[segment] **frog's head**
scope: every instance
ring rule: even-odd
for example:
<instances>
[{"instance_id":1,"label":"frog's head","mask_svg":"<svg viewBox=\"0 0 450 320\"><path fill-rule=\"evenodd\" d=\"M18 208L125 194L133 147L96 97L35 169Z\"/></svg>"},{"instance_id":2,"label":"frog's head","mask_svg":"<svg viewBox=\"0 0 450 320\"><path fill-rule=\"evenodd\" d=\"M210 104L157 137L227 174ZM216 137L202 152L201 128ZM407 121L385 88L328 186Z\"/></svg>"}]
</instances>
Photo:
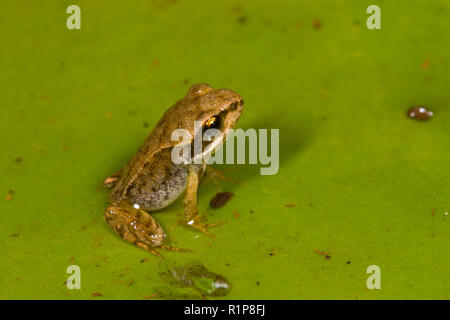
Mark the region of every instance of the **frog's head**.
<instances>
[{"instance_id":1,"label":"frog's head","mask_svg":"<svg viewBox=\"0 0 450 320\"><path fill-rule=\"evenodd\" d=\"M219 147L227 138L227 130L234 128L243 111L244 101L240 95L228 89L223 89L215 90L208 85L204 84L196 84L190 88L186 97L192 99L197 107L197 115L195 120L201 123L201 128L194 128L192 136L199 134L200 129L205 137L208 135L208 129L215 129L220 131L222 135L219 140L216 136L210 137L212 141L203 141L203 156L211 153Z\"/></svg>"},{"instance_id":2,"label":"frog's head","mask_svg":"<svg viewBox=\"0 0 450 320\"><path fill-rule=\"evenodd\" d=\"M218 129L223 132L228 129L233 129L243 110L244 101L240 95L228 89L223 89L215 90L206 84L195 84L190 88L186 97L192 99L198 110L195 121L201 121L203 129L206 130L212 128Z\"/></svg>"},{"instance_id":3,"label":"frog's head","mask_svg":"<svg viewBox=\"0 0 450 320\"><path fill-rule=\"evenodd\" d=\"M173 106L167 110L156 126L153 135L159 137L160 143L160 147L170 147L178 144L180 141L172 139L172 133L176 130L180 129L187 130L192 140L186 143L193 144L194 137L204 133L209 129L214 129L218 130L222 133L221 137L211 136L211 140L203 143L203 150L207 149L202 155L210 154L225 141L227 130L234 128L243 110L243 100L241 96L231 90L223 89L215 90L206 84L194 84L188 91L185 97L180 100Z\"/></svg>"}]
</instances>

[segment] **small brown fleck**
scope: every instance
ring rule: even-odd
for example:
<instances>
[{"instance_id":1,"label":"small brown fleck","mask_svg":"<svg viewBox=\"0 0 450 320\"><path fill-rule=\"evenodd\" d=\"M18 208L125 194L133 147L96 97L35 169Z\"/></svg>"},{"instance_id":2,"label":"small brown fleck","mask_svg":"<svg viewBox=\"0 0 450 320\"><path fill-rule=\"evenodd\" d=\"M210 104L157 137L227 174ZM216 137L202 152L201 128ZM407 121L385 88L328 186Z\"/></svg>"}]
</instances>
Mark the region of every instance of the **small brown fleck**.
<instances>
[{"instance_id":1,"label":"small brown fleck","mask_svg":"<svg viewBox=\"0 0 450 320\"><path fill-rule=\"evenodd\" d=\"M17 163L21 163L22 162L22 158L20 157L16 157L14 161Z\"/></svg>"},{"instance_id":2,"label":"small brown fleck","mask_svg":"<svg viewBox=\"0 0 450 320\"><path fill-rule=\"evenodd\" d=\"M352 262L350 261L345 262L348 264L349 264Z\"/></svg>"},{"instance_id":3,"label":"small brown fleck","mask_svg":"<svg viewBox=\"0 0 450 320\"><path fill-rule=\"evenodd\" d=\"M233 212L234 218L238 219L239 217L240 219L240 214L238 213L236 209L233 209Z\"/></svg>"},{"instance_id":4,"label":"small brown fleck","mask_svg":"<svg viewBox=\"0 0 450 320\"><path fill-rule=\"evenodd\" d=\"M275 256L275 253L271 252L270 251L269 256Z\"/></svg>"},{"instance_id":5,"label":"small brown fleck","mask_svg":"<svg viewBox=\"0 0 450 320\"><path fill-rule=\"evenodd\" d=\"M210 202L210 206L215 209L219 208L225 205L234 195L232 192L219 192L212 198Z\"/></svg>"},{"instance_id":6,"label":"small brown fleck","mask_svg":"<svg viewBox=\"0 0 450 320\"><path fill-rule=\"evenodd\" d=\"M150 125L146 122L143 123L144 128L148 128L149 126Z\"/></svg>"},{"instance_id":7,"label":"small brown fleck","mask_svg":"<svg viewBox=\"0 0 450 320\"><path fill-rule=\"evenodd\" d=\"M260 285L260 282L258 281L255 283L258 285Z\"/></svg>"},{"instance_id":8,"label":"small brown fleck","mask_svg":"<svg viewBox=\"0 0 450 320\"><path fill-rule=\"evenodd\" d=\"M238 5L235 6L230 9L230 12L234 13L238 13L242 12L243 9L242 6Z\"/></svg>"},{"instance_id":9,"label":"small brown fleck","mask_svg":"<svg viewBox=\"0 0 450 320\"><path fill-rule=\"evenodd\" d=\"M408 117L414 119L416 119L421 121L425 121L432 117L434 115L432 111L429 110L423 106L415 106L408 109L407 114Z\"/></svg>"},{"instance_id":10,"label":"small brown fleck","mask_svg":"<svg viewBox=\"0 0 450 320\"><path fill-rule=\"evenodd\" d=\"M140 263L144 263L144 262L148 261L148 258L143 258L145 259L140 260Z\"/></svg>"},{"instance_id":11,"label":"small brown fleck","mask_svg":"<svg viewBox=\"0 0 450 320\"><path fill-rule=\"evenodd\" d=\"M314 249L314 252L317 254L322 256L326 259L330 259L332 257L327 253L329 252L323 251L321 251L317 249Z\"/></svg>"},{"instance_id":12,"label":"small brown fleck","mask_svg":"<svg viewBox=\"0 0 450 320\"><path fill-rule=\"evenodd\" d=\"M13 234L11 234L10 237L17 237L20 235L15 233Z\"/></svg>"},{"instance_id":13,"label":"small brown fleck","mask_svg":"<svg viewBox=\"0 0 450 320\"><path fill-rule=\"evenodd\" d=\"M322 23L319 19L315 19L313 22L313 25L314 29L318 30L319 29L322 27Z\"/></svg>"},{"instance_id":14,"label":"small brown fleck","mask_svg":"<svg viewBox=\"0 0 450 320\"><path fill-rule=\"evenodd\" d=\"M292 203L289 203L284 206L290 208L292 207L296 207L296 204Z\"/></svg>"},{"instance_id":15,"label":"small brown fleck","mask_svg":"<svg viewBox=\"0 0 450 320\"><path fill-rule=\"evenodd\" d=\"M99 292L96 292L91 295L94 297L99 297L103 296L103 294Z\"/></svg>"},{"instance_id":16,"label":"small brown fleck","mask_svg":"<svg viewBox=\"0 0 450 320\"><path fill-rule=\"evenodd\" d=\"M430 64L430 60L428 59L424 60L424 61L421 66L421 69L424 70L428 69Z\"/></svg>"}]
</instances>

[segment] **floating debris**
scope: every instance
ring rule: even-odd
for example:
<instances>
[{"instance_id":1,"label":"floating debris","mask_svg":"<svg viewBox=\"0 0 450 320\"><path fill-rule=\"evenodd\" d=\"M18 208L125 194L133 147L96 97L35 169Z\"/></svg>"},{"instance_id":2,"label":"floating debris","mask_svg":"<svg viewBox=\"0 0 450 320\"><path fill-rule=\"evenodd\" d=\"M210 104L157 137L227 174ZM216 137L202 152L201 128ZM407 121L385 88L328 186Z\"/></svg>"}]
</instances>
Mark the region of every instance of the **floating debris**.
<instances>
[{"instance_id":1,"label":"floating debris","mask_svg":"<svg viewBox=\"0 0 450 320\"><path fill-rule=\"evenodd\" d=\"M296 204L292 203L287 203L289 204L285 204L285 207L291 208L292 207L296 207Z\"/></svg>"},{"instance_id":2,"label":"floating debris","mask_svg":"<svg viewBox=\"0 0 450 320\"><path fill-rule=\"evenodd\" d=\"M329 259L332 257L328 254L329 253L325 251L321 251L317 249L314 249L314 251L315 253L324 257L326 258L324 259Z\"/></svg>"},{"instance_id":3,"label":"floating debris","mask_svg":"<svg viewBox=\"0 0 450 320\"><path fill-rule=\"evenodd\" d=\"M407 110L407 115L409 118L416 119L421 121L425 121L432 117L434 114L434 113L423 106L415 106Z\"/></svg>"},{"instance_id":4,"label":"floating debris","mask_svg":"<svg viewBox=\"0 0 450 320\"><path fill-rule=\"evenodd\" d=\"M99 297L103 296L103 294L99 292L96 292L91 295L94 297Z\"/></svg>"},{"instance_id":5,"label":"floating debris","mask_svg":"<svg viewBox=\"0 0 450 320\"><path fill-rule=\"evenodd\" d=\"M163 279L169 284L173 286L185 287L189 287L199 292L200 294L210 296L224 296L228 294L231 288L231 283L224 277L209 271L202 264L189 264L179 267L175 267L168 271L160 274Z\"/></svg>"},{"instance_id":6,"label":"floating debris","mask_svg":"<svg viewBox=\"0 0 450 320\"><path fill-rule=\"evenodd\" d=\"M8 201L13 199L14 192L13 190L9 190L9 194L5 197L6 201L7 199Z\"/></svg>"},{"instance_id":7,"label":"floating debris","mask_svg":"<svg viewBox=\"0 0 450 320\"><path fill-rule=\"evenodd\" d=\"M247 16L241 16L237 19L238 23L243 24L245 24L246 23L248 19Z\"/></svg>"},{"instance_id":8,"label":"floating debris","mask_svg":"<svg viewBox=\"0 0 450 320\"><path fill-rule=\"evenodd\" d=\"M210 206L215 209L222 207L235 195L231 192L219 192L212 198L210 202Z\"/></svg>"},{"instance_id":9,"label":"floating debris","mask_svg":"<svg viewBox=\"0 0 450 320\"><path fill-rule=\"evenodd\" d=\"M319 19L315 19L313 22L313 28L317 30L321 28L322 27L322 23Z\"/></svg>"}]
</instances>

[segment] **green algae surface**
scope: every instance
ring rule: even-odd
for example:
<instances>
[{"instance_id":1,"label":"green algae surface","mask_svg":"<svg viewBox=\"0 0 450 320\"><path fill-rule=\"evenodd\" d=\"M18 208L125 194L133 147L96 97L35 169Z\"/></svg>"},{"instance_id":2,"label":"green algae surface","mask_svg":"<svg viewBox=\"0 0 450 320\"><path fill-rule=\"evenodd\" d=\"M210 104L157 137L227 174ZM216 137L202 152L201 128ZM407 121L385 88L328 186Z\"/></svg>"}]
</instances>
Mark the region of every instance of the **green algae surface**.
<instances>
[{"instance_id":1,"label":"green algae surface","mask_svg":"<svg viewBox=\"0 0 450 320\"><path fill-rule=\"evenodd\" d=\"M150 1L138 0L125 7L118 1L16 1L0 2L0 126L0 196L0 299L134 299L203 298L201 293L171 286L160 274L195 261L214 274L227 279L232 286L227 295L206 298L215 299L449 299L450 227L447 213L450 209L450 69L450 3L446 1L282 1ZM223 208L211 209L208 202L219 191L211 181L204 181L199 190L200 210L210 222L229 221L213 231L213 239L175 223L183 216L182 200L153 215L167 232L169 245L194 250L190 253L162 252L162 260L120 239L105 222L102 213L108 202L108 192L102 188L102 180L122 167L136 151L166 109L185 94L191 84L202 82L236 91L245 99L245 110L238 124L239 128L280 129L280 161L277 175L260 176L260 165L223 165L227 175L244 183L219 182L223 191L234 192L234 196ZM66 8L73 3L81 7L81 30L66 29ZM425 104L435 115L424 123L405 117L407 108ZM381 9L381 30L369 30L366 26L368 4L378 4ZM81 269L81 289L68 290L66 269L73 264ZM369 265L380 266L382 288L371 290L366 286Z\"/></svg>"}]
</instances>

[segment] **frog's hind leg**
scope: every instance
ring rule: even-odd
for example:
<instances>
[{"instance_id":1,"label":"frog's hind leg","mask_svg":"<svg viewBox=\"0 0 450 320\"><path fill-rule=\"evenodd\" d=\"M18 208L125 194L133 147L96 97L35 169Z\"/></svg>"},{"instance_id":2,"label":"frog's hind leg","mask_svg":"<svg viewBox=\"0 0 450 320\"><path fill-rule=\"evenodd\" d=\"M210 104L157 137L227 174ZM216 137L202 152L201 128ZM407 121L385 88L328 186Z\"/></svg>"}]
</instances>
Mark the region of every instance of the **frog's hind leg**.
<instances>
[{"instance_id":1,"label":"frog's hind leg","mask_svg":"<svg viewBox=\"0 0 450 320\"><path fill-rule=\"evenodd\" d=\"M112 188L122 175L123 169L122 169L118 171L104 180L103 185L106 188Z\"/></svg>"},{"instance_id":2,"label":"frog's hind leg","mask_svg":"<svg viewBox=\"0 0 450 320\"><path fill-rule=\"evenodd\" d=\"M107 222L122 239L138 246L160 258L163 257L154 249L159 247L166 250L184 252L186 252L190 250L174 248L164 244L165 238L165 233L157 221L148 213L145 210L139 209L131 205L127 202L120 202L109 207L105 210L104 215Z\"/></svg>"}]
</instances>

